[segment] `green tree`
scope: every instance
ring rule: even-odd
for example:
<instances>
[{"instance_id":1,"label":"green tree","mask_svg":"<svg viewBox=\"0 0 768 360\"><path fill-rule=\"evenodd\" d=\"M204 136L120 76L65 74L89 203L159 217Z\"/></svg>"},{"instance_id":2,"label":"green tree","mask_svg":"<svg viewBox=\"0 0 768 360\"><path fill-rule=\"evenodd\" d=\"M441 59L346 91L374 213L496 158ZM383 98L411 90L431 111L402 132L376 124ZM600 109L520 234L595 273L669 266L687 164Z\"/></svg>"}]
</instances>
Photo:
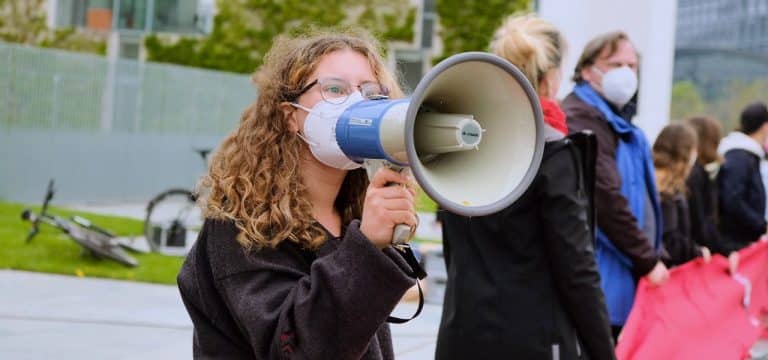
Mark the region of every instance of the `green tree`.
<instances>
[{"instance_id":1,"label":"green tree","mask_svg":"<svg viewBox=\"0 0 768 360\"><path fill-rule=\"evenodd\" d=\"M757 101L766 101L766 94L768 94L768 78L759 78L747 83L738 80L730 83L727 92L728 96L712 104L712 114L721 120L725 131L735 130L738 127L740 114L744 107L750 103Z\"/></svg>"},{"instance_id":2,"label":"green tree","mask_svg":"<svg viewBox=\"0 0 768 360\"><path fill-rule=\"evenodd\" d=\"M440 36L443 42L443 54L434 60L437 62L453 54L466 51L486 51L496 28L501 25L503 19L511 14L522 11L530 10L531 4L529 0L436 0L436 8L440 25Z\"/></svg>"},{"instance_id":3,"label":"green tree","mask_svg":"<svg viewBox=\"0 0 768 360\"><path fill-rule=\"evenodd\" d=\"M711 116L721 122L724 131L728 132L738 128L740 113L747 104L756 101L765 101L765 94L768 94L768 78L758 78L748 83L738 80L733 81L727 86L727 90L722 92L724 96L715 100L707 102L700 94L695 84L689 81L676 82L673 86L671 95L670 114L672 120L680 120L697 115L706 115Z\"/></svg>"},{"instance_id":4,"label":"green tree","mask_svg":"<svg viewBox=\"0 0 768 360\"><path fill-rule=\"evenodd\" d=\"M273 39L280 35L304 30L310 27L324 27L346 25L356 25L366 28L384 40L400 40L411 41L413 37L413 24L415 20L415 9L410 6L407 0L365 0L361 1L339 0L287 0L283 1L263 0L218 0L217 5L218 11L211 34L204 37L186 37L173 41L160 35L151 35L144 38L149 60L244 73L250 73L261 64L263 57L272 45Z\"/></svg>"},{"instance_id":5,"label":"green tree","mask_svg":"<svg viewBox=\"0 0 768 360\"><path fill-rule=\"evenodd\" d=\"M689 81L680 81L675 83L674 83L671 91L670 116L672 120L682 120L693 116L706 114L707 109L707 105L701 96L695 84Z\"/></svg>"},{"instance_id":6,"label":"green tree","mask_svg":"<svg viewBox=\"0 0 768 360\"><path fill-rule=\"evenodd\" d=\"M93 32L89 33L77 31L71 28L65 29L49 29L46 23L45 0L0 0L0 40L8 42L25 44L35 46L64 49L69 50L102 54L106 53L106 33Z\"/></svg>"}]
</instances>

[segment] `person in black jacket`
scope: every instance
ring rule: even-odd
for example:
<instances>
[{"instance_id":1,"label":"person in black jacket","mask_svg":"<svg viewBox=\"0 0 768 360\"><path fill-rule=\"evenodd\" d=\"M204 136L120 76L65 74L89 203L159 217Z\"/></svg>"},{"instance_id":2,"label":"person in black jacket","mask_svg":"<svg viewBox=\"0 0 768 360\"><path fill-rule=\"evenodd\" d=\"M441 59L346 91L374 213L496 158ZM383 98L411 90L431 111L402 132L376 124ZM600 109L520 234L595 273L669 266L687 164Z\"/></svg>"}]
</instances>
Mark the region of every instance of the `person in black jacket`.
<instances>
[{"instance_id":1,"label":"person in black jacket","mask_svg":"<svg viewBox=\"0 0 768 360\"><path fill-rule=\"evenodd\" d=\"M683 124L672 124L665 127L658 136L653 146L653 154L657 186L661 196L662 220L662 242L668 256L664 261L667 266L678 266L699 256L703 256L707 262L710 257L710 249L697 245L691 235L691 229L688 203L685 195L686 191L686 178L697 155L697 135L690 126Z\"/></svg>"},{"instance_id":2,"label":"person in black jacket","mask_svg":"<svg viewBox=\"0 0 768 360\"><path fill-rule=\"evenodd\" d=\"M717 225L717 186L714 180L716 173L719 169L721 158L717 153L717 149L721 136L721 127L718 121L709 117L699 116L688 119L686 123L696 131L698 143L696 159L686 182L687 188L687 199L689 207L691 235L695 242L712 250L717 250L717 245L721 242Z\"/></svg>"},{"instance_id":3,"label":"person in black jacket","mask_svg":"<svg viewBox=\"0 0 768 360\"><path fill-rule=\"evenodd\" d=\"M744 109L740 117L740 131L732 132L721 141L718 151L725 159L717 177L719 196L721 242L716 250L721 253L726 253L740 249L757 240L765 233L768 225L765 218L766 202L766 194L760 172L760 163L765 155L764 145L768 139L768 110L764 103L752 103Z\"/></svg>"},{"instance_id":4,"label":"person in black jacket","mask_svg":"<svg viewBox=\"0 0 768 360\"><path fill-rule=\"evenodd\" d=\"M559 83L561 59L564 41L558 30L548 22L530 15L510 18L496 32L491 47L494 52L510 61L523 71L536 89L541 101L549 133L539 173L525 194L513 205L495 214L479 217L464 217L445 211L441 215L447 276L444 307L437 342L436 359L615 359L607 312L593 251L594 232L591 226L590 195L582 164L588 160L565 135L565 116L554 101Z\"/></svg>"},{"instance_id":5,"label":"person in black jacket","mask_svg":"<svg viewBox=\"0 0 768 360\"><path fill-rule=\"evenodd\" d=\"M243 113L239 127L225 139L213 158L208 175L203 180L202 205L206 219L201 234L186 259L177 279L181 295L194 325L193 350L195 358L218 359L394 359L392 340L385 321L406 290L414 284L410 268L399 253L390 247L394 224L416 225L413 190L404 186L385 186L390 183L409 184L408 177L383 168L368 182L367 174L328 141L323 141L340 113L352 103L367 97L402 96L394 79L386 70L369 35L321 33L307 37L278 38L255 79L259 90L258 100Z\"/></svg>"}]
</instances>

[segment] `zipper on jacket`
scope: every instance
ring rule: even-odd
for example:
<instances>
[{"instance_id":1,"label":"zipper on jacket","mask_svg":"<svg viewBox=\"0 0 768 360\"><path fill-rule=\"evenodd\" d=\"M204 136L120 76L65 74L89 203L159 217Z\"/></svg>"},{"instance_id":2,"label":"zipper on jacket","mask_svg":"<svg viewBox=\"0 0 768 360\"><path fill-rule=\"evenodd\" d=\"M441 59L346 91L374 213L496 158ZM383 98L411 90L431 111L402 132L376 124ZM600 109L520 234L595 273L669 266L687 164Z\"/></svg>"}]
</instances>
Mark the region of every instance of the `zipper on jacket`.
<instances>
[{"instance_id":1,"label":"zipper on jacket","mask_svg":"<svg viewBox=\"0 0 768 360\"><path fill-rule=\"evenodd\" d=\"M576 334L575 337L575 344L577 356L579 358L581 358L582 354L579 337L578 338L578 334Z\"/></svg>"}]
</instances>

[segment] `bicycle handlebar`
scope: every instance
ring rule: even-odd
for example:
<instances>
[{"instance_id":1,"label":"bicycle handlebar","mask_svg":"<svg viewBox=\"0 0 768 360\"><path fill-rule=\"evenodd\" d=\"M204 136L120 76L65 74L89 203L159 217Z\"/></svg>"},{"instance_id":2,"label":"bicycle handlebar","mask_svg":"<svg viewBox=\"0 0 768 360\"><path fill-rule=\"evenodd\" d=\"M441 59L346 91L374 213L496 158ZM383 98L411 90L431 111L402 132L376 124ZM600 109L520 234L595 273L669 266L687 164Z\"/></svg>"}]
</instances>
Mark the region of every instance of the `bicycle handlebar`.
<instances>
[{"instance_id":1,"label":"bicycle handlebar","mask_svg":"<svg viewBox=\"0 0 768 360\"><path fill-rule=\"evenodd\" d=\"M38 215L26 208L22 213L22 219L33 223L33 226L27 236L26 242L30 242L39 232L39 224L41 221L52 226L56 227L69 234L73 226L71 223L55 215L42 214Z\"/></svg>"}]
</instances>

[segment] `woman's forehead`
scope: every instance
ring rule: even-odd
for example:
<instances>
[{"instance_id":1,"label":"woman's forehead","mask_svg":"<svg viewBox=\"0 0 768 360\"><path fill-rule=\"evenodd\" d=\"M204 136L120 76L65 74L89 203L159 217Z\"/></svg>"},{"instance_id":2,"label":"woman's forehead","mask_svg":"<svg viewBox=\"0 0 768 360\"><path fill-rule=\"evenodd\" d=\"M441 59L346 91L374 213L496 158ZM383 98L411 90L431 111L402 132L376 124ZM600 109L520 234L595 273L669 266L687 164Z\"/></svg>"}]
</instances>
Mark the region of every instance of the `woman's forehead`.
<instances>
[{"instance_id":1,"label":"woman's forehead","mask_svg":"<svg viewBox=\"0 0 768 360\"><path fill-rule=\"evenodd\" d=\"M354 50L348 49L334 51L325 55L323 55L310 78L329 77L341 79L357 84L368 81L377 81L370 63L367 57Z\"/></svg>"}]
</instances>

